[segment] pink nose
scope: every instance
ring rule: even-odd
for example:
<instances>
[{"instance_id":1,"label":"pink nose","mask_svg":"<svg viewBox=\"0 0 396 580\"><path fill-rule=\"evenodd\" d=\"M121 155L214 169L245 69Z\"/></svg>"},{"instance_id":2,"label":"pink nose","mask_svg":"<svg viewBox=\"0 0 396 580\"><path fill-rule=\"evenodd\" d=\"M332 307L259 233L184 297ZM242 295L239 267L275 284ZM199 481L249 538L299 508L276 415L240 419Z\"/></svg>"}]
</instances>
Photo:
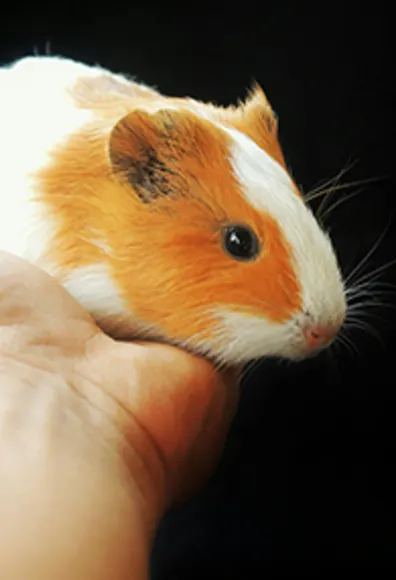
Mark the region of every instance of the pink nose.
<instances>
[{"instance_id":1,"label":"pink nose","mask_svg":"<svg viewBox=\"0 0 396 580\"><path fill-rule=\"evenodd\" d=\"M329 343L334 339L337 334L338 330L333 327L329 326L313 325L315 326L308 326L304 331L304 336L308 346L311 348L318 348L324 346Z\"/></svg>"}]
</instances>

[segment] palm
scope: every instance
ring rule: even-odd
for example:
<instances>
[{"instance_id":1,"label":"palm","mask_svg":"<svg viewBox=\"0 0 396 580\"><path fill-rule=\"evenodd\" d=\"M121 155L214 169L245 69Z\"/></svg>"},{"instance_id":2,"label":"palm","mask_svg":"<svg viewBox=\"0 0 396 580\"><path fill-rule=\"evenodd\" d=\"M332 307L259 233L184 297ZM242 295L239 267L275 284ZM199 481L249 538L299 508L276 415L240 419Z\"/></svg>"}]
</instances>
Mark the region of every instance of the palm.
<instances>
[{"instance_id":1,"label":"palm","mask_svg":"<svg viewBox=\"0 0 396 580\"><path fill-rule=\"evenodd\" d=\"M196 489L210 473L216 462L237 404L237 388L233 376L217 374L208 362L169 346L154 344L116 342L99 331L90 317L55 280L33 266L5 254L0 254L0 348L31 363L55 372L73 376L74 383L91 383L108 395L125 413L116 413L119 425L130 444L138 450L147 448L139 444L149 439L165 468L169 495L167 501L179 500Z\"/></svg>"}]
</instances>

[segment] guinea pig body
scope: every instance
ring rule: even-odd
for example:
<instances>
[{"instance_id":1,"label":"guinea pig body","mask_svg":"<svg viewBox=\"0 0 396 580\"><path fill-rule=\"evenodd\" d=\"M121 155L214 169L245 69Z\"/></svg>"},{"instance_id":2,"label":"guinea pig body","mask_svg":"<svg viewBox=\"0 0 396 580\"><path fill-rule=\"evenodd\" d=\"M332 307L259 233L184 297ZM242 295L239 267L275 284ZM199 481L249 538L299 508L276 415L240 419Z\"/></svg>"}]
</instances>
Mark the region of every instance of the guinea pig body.
<instances>
[{"instance_id":1,"label":"guinea pig body","mask_svg":"<svg viewBox=\"0 0 396 580\"><path fill-rule=\"evenodd\" d=\"M239 107L222 108L190 99L166 97L153 89L103 69L56 57L27 57L0 71L0 152L2 179L0 198L0 248L30 260L51 273L90 312L104 330L119 338L143 337L171 342L229 364L264 356L300 358L331 342L345 319L346 303L343 283L332 244L315 219L287 171L278 138L276 119L262 90L257 86Z\"/></svg>"}]
</instances>

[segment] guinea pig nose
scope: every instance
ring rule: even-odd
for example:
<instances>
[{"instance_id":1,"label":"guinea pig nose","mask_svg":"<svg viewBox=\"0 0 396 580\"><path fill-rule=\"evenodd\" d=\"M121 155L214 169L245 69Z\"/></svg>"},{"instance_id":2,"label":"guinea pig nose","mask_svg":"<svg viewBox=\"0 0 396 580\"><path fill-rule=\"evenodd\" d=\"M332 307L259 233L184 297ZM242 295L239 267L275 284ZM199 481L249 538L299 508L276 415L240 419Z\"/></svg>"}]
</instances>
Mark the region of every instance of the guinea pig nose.
<instances>
[{"instance_id":1,"label":"guinea pig nose","mask_svg":"<svg viewBox=\"0 0 396 580\"><path fill-rule=\"evenodd\" d=\"M338 329L331 326L317 325L308 326L304 329L303 333L308 346L311 348L317 348L325 345L333 340L337 334Z\"/></svg>"}]
</instances>

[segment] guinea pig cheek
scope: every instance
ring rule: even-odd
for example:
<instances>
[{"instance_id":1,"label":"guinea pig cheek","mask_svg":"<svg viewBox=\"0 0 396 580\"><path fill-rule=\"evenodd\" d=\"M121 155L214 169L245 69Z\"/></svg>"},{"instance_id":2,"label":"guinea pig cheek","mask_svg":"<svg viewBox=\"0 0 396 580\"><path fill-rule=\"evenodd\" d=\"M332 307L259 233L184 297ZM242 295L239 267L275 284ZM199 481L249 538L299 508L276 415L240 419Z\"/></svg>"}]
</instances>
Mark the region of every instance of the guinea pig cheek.
<instances>
[{"instance_id":1,"label":"guinea pig cheek","mask_svg":"<svg viewBox=\"0 0 396 580\"><path fill-rule=\"evenodd\" d=\"M291 319L302 307L302 290L295 269L292 251L290 245L281 230L277 222L271 216L261 214L259 223L251 225L259 235L262 246L260 254L256 260L244 262L235 262L232 287L223 290L227 303L227 308L233 311L262 317L274 323L283 323Z\"/></svg>"}]
</instances>

